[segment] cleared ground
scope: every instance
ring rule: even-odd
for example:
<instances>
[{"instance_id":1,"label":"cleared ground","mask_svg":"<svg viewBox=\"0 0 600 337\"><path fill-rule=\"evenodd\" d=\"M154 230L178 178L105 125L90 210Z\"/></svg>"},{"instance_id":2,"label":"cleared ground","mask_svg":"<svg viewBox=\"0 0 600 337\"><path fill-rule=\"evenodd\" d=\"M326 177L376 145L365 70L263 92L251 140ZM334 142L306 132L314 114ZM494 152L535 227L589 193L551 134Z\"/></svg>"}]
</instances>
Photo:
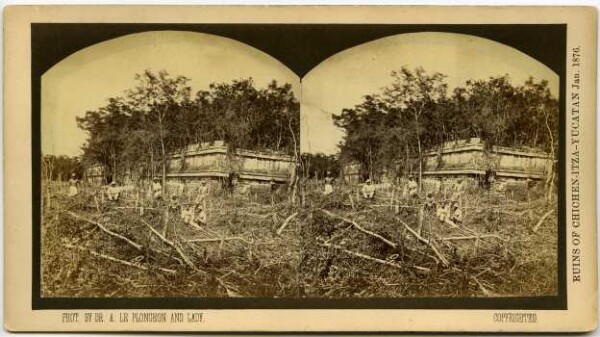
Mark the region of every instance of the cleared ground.
<instances>
[{"instance_id":1,"label":"cleared ground","mask_svg":"<svg viewBox=\"0 0 600 337\"><path fill-rule=\"evenodd\" d=\"M541 186L495 192L469 187L463 197L464 222L456 227L438 220L434 211L425 211L419 216L421 201L401 199L389 190L377 190L374 200L363 200L350 186L337 186L333 194L324 196L318 183L309 184L296 203L290 203L285 191L279 192L272 201L268 191L259 191L251 195L226 195L215 189L208 207L209 221L201 230L184 224L176 212L166 212L167 204L157 203L132 190L118 202L103 201L96 189L84 188L76 198L66 196L66 186L54 183L44 187L44 203L42 227L42 297L343 297L461 297L532 296L555 295L557 291L557 226L556 205L545 202Z\"/></svg>"}]
</instances>

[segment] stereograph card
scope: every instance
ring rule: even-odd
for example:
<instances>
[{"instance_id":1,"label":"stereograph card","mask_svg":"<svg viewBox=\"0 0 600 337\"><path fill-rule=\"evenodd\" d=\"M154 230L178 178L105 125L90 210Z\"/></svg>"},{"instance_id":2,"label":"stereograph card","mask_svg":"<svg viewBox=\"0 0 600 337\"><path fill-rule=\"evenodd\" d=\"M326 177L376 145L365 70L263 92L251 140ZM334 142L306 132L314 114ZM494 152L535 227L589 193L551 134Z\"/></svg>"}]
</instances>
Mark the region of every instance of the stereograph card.
<instances>
[{"instance_id":1,"label":"stereograph card","mask_svg":"<svg viewBox=\"0 0 600 337\"><path fill-rule=\"evenodd\" d=\"M242 6L10 6L5 9L4 43L5 329L13 331L364 332L432 331L447 332L573 332L594 330L597 323L596 200L595 162L597 14L594 7Z\"/></svg>"}]
</instances>

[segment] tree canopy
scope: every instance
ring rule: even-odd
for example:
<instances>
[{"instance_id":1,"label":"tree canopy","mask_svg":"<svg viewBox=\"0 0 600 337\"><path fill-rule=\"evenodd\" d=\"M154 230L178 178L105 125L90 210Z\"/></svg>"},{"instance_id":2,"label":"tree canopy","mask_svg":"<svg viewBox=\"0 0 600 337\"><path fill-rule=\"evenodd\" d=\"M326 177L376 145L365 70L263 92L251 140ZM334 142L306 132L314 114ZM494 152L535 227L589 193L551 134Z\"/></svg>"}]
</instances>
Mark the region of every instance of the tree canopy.
<instances>
[{"instance_id":1,"label":"tree canopy","mask_svg":"<svg viewBox=\"0 0 600 337\"><path fill-rule=\"evenodd\" d=\"M402 159L406 164L410 158L418 158L422 163L422 151L434 149L449 141L478 137L488 146L492 145L537 148L554 154L558 145L558 101L551 94L546 80L537 81L531 78L521 85L512 84L509 75L493 77L486 80L471 80L466 82L464 87L456 87L448 94L444 75L439 73L427 73L422 67L412 70L404 67L391 73L391 83L379 92L366 95L360 103L351 108L343 109L340 114L332 114L334 124L346 131L340 146L342 160L360 162L372 176L393 168Z\"/></svg>"},{"instance_id":2,"label":"tree canopy","mask_svg":"<svg viewBox=\"0 0 600 337\"><path fill-rule=\"evenodd\" d=\"M273 150L291 154L298 150L295 145L299 134L299 104L294 95L290 84L279 85L275 80L265 88L256 88L252 78L235 80L230 83L212 83L208 89L193 93L190 84L191 79L184 76L172 76L163 70L157 73L148 70L135 76L137 83L134 87L124 92L122 96L107 98L107 104L95 110L86 112L85 116L77 118L78 126L90 134L84 147L84 161L102 164L110 175L121 175L125 169L137 169L140 176L152 176L156 174L157 164L162 164L163 177L168 154L191 144L224 140L232 147L253 150Z\"/></svg>"}]
</instances>

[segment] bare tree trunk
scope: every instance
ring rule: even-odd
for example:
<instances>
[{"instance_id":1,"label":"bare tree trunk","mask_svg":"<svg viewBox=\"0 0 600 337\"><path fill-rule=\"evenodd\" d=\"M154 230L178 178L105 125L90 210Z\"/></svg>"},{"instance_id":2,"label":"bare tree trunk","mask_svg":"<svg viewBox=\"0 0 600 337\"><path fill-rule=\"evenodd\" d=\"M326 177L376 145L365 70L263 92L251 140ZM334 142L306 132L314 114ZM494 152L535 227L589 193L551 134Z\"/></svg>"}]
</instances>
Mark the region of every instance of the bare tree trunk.
<instances>
[{"instance_id":1,"label":"bare tree trunk","mask_svg":"<svg viewBox=\"0 0 600 337\"><path fill-rule=\"evenodd\" d=\"M410 171L410 162L409 151L408 144L409 143L405 144L406 156L405 169L404 176L406 176Z\"/></svg>"},{"instance_id":2,"label":"bare tree trunk","mask_svg":"<svg viewBox=\"0 0 600 337\"><path fill-rule=\"evenodd\" d=\"M161 177L161 193L163 202L166 206L164 211L163 220L163 236L166 237L167 233L167 229L169 217L169 207L166 202L166 152L163 134L162 114L159 113L158 118L159 116L159 135L161 147L161 164L162 168Z\"/></svg>"},{"instance_id":3,"label":"bare tree trunk","mask_svg":"<svg viewBox=\"0 0 600 337\"><path fill-rule=\"evenodd\" d=\"M299 150L298 148L295 134L291 124L291 118L288 118L288 126L291 133L294 145L294 165L298 165L296 164L300 162ZM296 176L293 182L293 185L291 199L292 203L296 201L297 187L298 180ZM297 166L293 167L296 171L297 174Z\"/></svg>"},{"instance_id":4,"label":"bare tree trunk","mask_svg":"<svg viewBox=\"0 0 600 337\"><path fill-rule=\"evenodd\" d=\"M113 151L113 166L112 181L116 181L117 171L116 156Z\"/></svg>"},{"instance_id":5,"label":"bare tree trunk","mask_svg":"<svg viewBox=\"0 0 600 337\"><path fill-rule=\"evenodd\" d=\"M546 193L545 198L547 202L550 202L552 198L553 186L555 174L554 169L555 158L554 139L553 135L548 122L548 111L546 111L545 122L549 135L551 142L550 147L551 151L551 155L549 171L546 181Z\"/></svg>"},{"instance_id":6,"label":"bare tree trunk","mask_svg":"<svg viewBox=\"0 0 600 337\"><path fill-rule=\"evenodd\" d=\"M423 160L421 144L420 137L420 130L419 117L418 119L419 114L416 110L415 112L416 134L417 138L418 152L419 165L418 180L418 192L420 193L422 190L422 164Z\"/></svg>"},{"instance_id":7,"label":"bare tree trunk","mask_svg":"<svg viewBox=\"0 0 600 337\"><path fill-rule=\"evenodd\" d=\"M373 178L373 165L372 154L372 150L370 146L369 147L368 153L369 161L369 178L372 182Z\"/></svg>"}]
</instances>

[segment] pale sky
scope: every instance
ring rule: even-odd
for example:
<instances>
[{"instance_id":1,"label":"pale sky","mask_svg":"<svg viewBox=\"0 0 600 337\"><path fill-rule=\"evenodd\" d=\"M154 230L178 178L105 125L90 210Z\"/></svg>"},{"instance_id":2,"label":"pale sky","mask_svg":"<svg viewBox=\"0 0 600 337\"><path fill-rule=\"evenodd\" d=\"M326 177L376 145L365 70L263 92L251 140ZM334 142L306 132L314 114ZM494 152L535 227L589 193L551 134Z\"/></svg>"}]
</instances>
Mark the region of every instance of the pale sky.
<instances>
[{"instance_id":1,"label":"pale sky","mask_svg":"<svg viewBox=\"0 0 600 337\"><path fill-rule=\"evenodd\" d=\"M100 43L79 51L66 58L46 72L42 78L42 101L41 111L42 133L42 154L79 155L87 137L85 132L77 128L75 116L84 116L87 110L95 110L105 105L109 97L122 96L124 91L131 88L135 85L134 75L148 69L155 72L166 70L171 76L182 75L191 78L190 83L194 93L201 89L208 89L209 84L215 82L230 82L236 79L252 77L257 88L263 88L274 79L280 84L287 83L292 84L295 96L300 100L300 84L298 76L281 63L267 54L249 46L231 39L200 33L168 31L160 31L133 34Z\"/></svg>"},{"instance_id":2,"label":"pale sky","mask_svg":"<svg viewBox=\"0 0 600 337\"><path fill-rule=\"evenodd\" d=\"M302 80L301 123L301 151L313 153L321 152L331 154L339 151L336 145L342 140L343 131L333 125L331 114L340 114L343 108L351 108L362 101L363 97L368 94L381 93L381 88L390 84L392 80L390 72L405 66L411 69L421 66L429 73L439 72L447 75L448 93L458 86L465 86L465 82L470 79L486 79L492 76L508 74L513 85L521 85L532 75L537 81L544 79L549 80L549 87L553 95L558 98L559 89L559 76L540 62L513 48L487 39L466 35L446 33L423 32L397 35L376 40L343 51L329 58L310 71Z\"/></svg>"}]
</instances>

